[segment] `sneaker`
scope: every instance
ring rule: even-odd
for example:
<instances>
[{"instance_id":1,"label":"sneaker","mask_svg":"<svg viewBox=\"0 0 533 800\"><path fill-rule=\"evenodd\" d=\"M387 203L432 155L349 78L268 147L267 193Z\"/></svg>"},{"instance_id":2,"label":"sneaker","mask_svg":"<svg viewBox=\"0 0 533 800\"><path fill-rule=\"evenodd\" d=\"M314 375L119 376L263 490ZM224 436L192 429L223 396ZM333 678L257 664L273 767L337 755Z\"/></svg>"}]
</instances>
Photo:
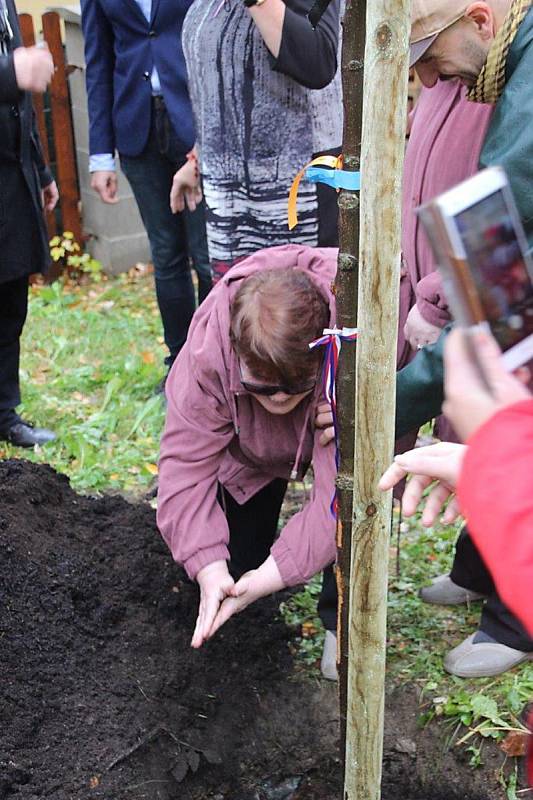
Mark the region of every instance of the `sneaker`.
<instances>
[{"instance_id":1,"label":"sneaker","mask_svg":"<svg viewBox=\"0 0 533 800\"><path fill-rule=\"evenodd\" d=\"M486 595L469 590L458 585L453 582L449 574L433 579L431 585L423 588L419 590L419 597L426 603L442 605L457 605L469 603L478 600L483 599Z\"/></svg>"},{"instance_id":2,"label":"sneaker","mask_svg":"<svg viewBox=\"0 0 533 800\"><path fill-rule=\"evenodd\" d=\"M323 677L330 681L338 681L337 660L337 636L331 631L326 631L321 662L321 670Z\"/></svg>"},{"instance_id":3,"label":"sneaker","mask_svg":"<svg viewBox=\"0 0 533 800\"><path fill-rule=\"evenodd\" d=\"M501 674L527 660L533 659L533 653L519 651L495 641L474 643L475 634L473 634L447 654L444 660L444 668L450 673L456 676L466 678L490 677Z\"/></svg>"}]
</instances>

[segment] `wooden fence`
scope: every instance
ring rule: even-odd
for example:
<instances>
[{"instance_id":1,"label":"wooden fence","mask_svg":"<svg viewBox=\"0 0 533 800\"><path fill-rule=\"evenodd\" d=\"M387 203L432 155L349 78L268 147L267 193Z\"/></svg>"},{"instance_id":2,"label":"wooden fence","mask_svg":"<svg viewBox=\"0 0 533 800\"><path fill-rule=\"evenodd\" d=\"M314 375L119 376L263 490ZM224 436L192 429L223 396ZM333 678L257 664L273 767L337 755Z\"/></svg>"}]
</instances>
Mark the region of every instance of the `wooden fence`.
<instances>
[{"instance_id":1,"label":"wooden fence","mask_svg":"<svg viewBox=\"0 0 533 800\"><path fill-rule=\"evenodd\" d=\"M83 244L83 239L80 208L80 197L77 174L68 82L68 76L72 68L66 64L61 34L60 16L54 12L47 12L42 15L42 33L53 57L56 70L46 95L34 94L33 99L38 127L45 157L55 173L60 197L57 211L47 214L47 224L50 237L65 231L71 231L78 243ZM33 18L28 14L20 14L19 18L24 46L34 45L36 40Z\"/></svg>"}]
</instances>

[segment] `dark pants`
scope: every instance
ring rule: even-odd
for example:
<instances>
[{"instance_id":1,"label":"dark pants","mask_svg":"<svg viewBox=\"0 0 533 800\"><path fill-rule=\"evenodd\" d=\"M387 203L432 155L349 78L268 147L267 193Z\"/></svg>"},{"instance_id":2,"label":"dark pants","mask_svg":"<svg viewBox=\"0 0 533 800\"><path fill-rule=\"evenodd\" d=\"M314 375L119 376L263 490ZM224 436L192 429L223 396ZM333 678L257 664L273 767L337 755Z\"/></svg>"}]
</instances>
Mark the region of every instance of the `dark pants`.
<instances>
[{"instance_id":1,"label":"dark pants","mask_svg":"<svg viewBox=\"0 0 533 800\"><path fill-rule=\"evenodd\" d=\"M0 283L0 431L4 432L17 419L13 409L21 402L19 380L20 338L27 315L28 297L28 276L11 281Z\"/></svg>"},{"instance_id":2,"label":"dark pants","mask_svg":"<svg viewBox=\"0 0 533 800\"><path fill-rule=\"evenodd\" d=\"M487 599L483 607L479 629L501 643L518 650L529 652L533 651L533 642L519 621L513 615L498 597L493 580L467 530L463 529L460 534L456 546L455 556L451 574L452 581L460 586L486 595Z\"/></svg>"},{"instance_id":3,"label":"dark pants","mask_svg":"<svg viewBox=\"0 0 533 800\"><path fill-rule=\"evenodd\" d=\"M186 162L185 153L175 134L163 103L159 98L154 98L150 135L145 150L138 157L128 157L121 155L121 166L132 188L149 239L154 267L156 294L163 325L165 342L170 353L165 363L170 367L185 342L190 322L196 306L190 268L190 259L198 277L200 303L211 289L211 274L206 237L204 207L203 203L193 212L187 211L172 215L169 203L173 174Z\"/></svg>"},{"instance_id":4,"label":"dark pants","mask_svg":"<svg viewBox=\"0 0 533 800\"><path fill-rule=\"evenodd\" d=\"M493 581L466 529L463 529L457 541L455 558L451 574L453 582L465 588L487 595L487 600L483 607L479 629L501 643L521 651L533 651L533 642L519 621L507 608L499 598ZM334 631L336 627L337 607L337 588L332 566L324 569L323 584L318 606L319 614L326 629Z\"/></svg>"},{"instance_id":5,"label":"dark pants","mask_svg":"<svg viewBox=\"0 0 533 800\"><path fill-rule=\"evenodd\" d=\"M259 567L268 557L277 532L280 513L288 482L278 478L269 484L243 505L239 505L226 490L220 487L218 497L220 505L224 508L229 527L230 572L236 580L247 571ZM326 597L319 600L319 613L326 628L336 630L336 593L332 596L330 591ZM324 571L333 574L331 567ZM328 623L333 619L332 625Z\"/></svg>"}]
</instances>

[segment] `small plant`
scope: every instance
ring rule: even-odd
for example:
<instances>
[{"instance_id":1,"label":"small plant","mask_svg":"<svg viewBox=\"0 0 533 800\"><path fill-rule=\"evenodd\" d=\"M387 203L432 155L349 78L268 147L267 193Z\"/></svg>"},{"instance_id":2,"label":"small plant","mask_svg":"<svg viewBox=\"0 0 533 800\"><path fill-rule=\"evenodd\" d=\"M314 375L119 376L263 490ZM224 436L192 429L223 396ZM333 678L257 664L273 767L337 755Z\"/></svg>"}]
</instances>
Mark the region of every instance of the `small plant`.
<instances>
[{"instance_id":1,"label":"small plant","mask_svg":"<svg viewBox=\"0 0 533 800\"><path fill-rule=\"evenodd\" d=\"M59 235L54 236L49 242L51 259L56 263L62 262L68 269L70 278L87 276L93 281L97 282L101 280L102 266L100 262L92 257L88 252L83 252L80 246L76 241L72 232L66 231Z\"/></svg>"}]
</instances>

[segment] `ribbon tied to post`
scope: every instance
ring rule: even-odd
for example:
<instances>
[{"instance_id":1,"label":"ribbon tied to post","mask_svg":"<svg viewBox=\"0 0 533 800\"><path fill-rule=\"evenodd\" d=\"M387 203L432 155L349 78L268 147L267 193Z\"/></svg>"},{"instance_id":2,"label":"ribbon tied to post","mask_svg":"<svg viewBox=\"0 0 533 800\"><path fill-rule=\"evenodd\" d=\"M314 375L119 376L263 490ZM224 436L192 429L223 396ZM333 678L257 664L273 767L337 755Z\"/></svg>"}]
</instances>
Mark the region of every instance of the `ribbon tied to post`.
<instances>
[{"instance_id":1,"label":"ribbon tied to post","mask_svg":"<svg viewBox=\"0 0 533 800\"><path fill-rule=\"evenodd\" d=\"M335 445L335 463L338 472L339 466L339 460L336 391L336 377L341 349L343 342L355 341L358 334L357 328L342 327L342 329L336 328L327 328L323 330L323 335L310 343L308 348L313 349L320 346L325 346L325 353L323 371L323 380L325 397L331 407L333 422ZM337 495L335 491L331 506L331 513L337 519L338 508Z\"/></svg>"},{"instance_id":2,"label":"ribbon tied to post","mask_svg":"<svg viewBox=\"0 0 533 800\"><path fill-rule=\"evenodd\" d=\"M319 156L308 163L298 172L294 179L289 193L288 206L288 226L290 231L298 224L297 209L297 197L301 180L314 183L324 183L338 190L343 189L354 191L360 190L361 177L358 171L343 170L343 155L337 156Z\"/></svg>"}]
</instances>

